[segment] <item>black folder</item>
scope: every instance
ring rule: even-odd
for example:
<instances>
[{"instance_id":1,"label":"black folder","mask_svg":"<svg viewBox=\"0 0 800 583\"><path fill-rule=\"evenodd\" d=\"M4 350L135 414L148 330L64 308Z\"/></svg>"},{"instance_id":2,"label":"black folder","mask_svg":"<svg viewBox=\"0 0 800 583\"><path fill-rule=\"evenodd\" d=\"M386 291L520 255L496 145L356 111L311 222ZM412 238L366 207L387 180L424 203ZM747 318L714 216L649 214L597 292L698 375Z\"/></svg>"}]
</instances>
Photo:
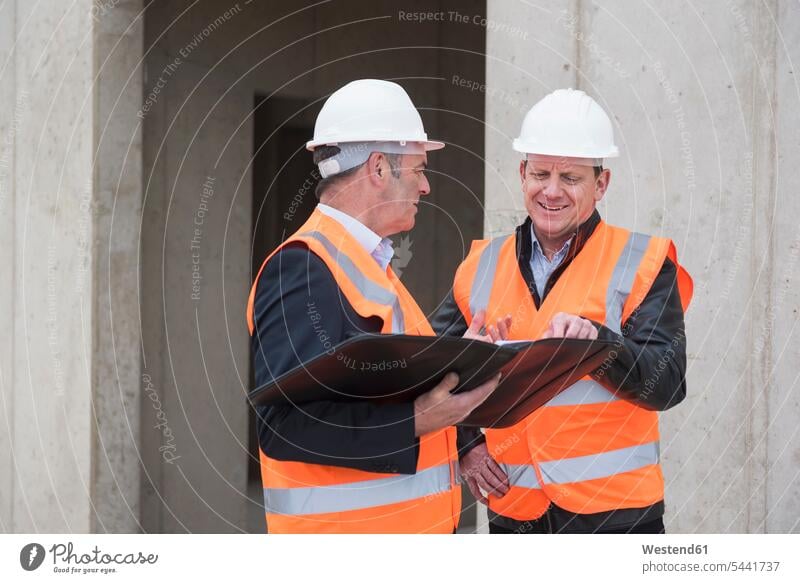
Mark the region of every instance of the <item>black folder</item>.
<instances>
[{"instance_id":1,"label":"black folder","mask_svg":"<svg viewBox=\"0 0 800 583\"><path fill-rule=\"evenodd\" d=\"M516 342L500 346L480 341L454 337L394 335L364 335L352 338L250 392L248 398L253 405L299 404L319 400L368 400L378 402L407 402L432 389L451 371L459 373L459 383L454 393L473 389L492 377L499 371L503 373L499 386L489 398L469 415L460 425L478 427L507 427L518 422L585 375L598 368L614 349L616 344L608 341L555 338L528 342Z\"/></svg>"}]
</instances>

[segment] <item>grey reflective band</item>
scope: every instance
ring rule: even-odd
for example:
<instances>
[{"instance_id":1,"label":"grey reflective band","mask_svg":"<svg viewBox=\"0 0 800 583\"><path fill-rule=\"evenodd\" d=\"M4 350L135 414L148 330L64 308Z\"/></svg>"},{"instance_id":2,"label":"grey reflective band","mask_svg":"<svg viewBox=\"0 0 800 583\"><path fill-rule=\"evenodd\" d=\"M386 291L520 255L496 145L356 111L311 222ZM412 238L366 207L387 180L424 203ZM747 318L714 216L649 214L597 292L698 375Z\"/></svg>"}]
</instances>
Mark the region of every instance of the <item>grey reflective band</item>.
<instances>
[{"instance_id":1,"label":"grey reflective band","mask_svg":"<svg viewBox=\"0 0 800 583\"><path fill-rule=\"evenodd\" d=\"M378 479L327 486L292 488L263 488L266 513L289 515L307 515L349 511L400 503L446 492L452 489L450 464L446 463L420 471L413 475L401 475Z\"/></svg>"},{"instance_id":2,"label":"grey reflective band","mask_svg":"<svg viewBox=\"0 0 800 583\"><path fill-rule=\"evenodd\" d=\"M362 295L369 301L390 307L392 311L392 334L402 334L405 330L403 313L397 296L366 277L348 256L335 247L328 238L318 231L309 231L298 235L302 237L312 237L321 243L329 254L338 264Z\"/></svg>"},{"instance_id":3,"label":"grey reflective band","mask_svg":"<svg viewBox=\"0 0 800 583\"><path fill-rule=\"evenodd\" d=\"M592 380L579 380L552 399L545 404L546 407L557 406L567 406L596 404L616 401L620 399L613 393L605 388L600 384Z\"/></svg>"},{"instance_id":4,"label":"grey reflective band","mask_svg":"<svg viewBox=\"0 0 800 583\"><path fill-rule=\"evenodd\" d=\"M507 475L511 486L530 489L540 489L541 487L537 476L534 467L530 465L519 465L499 463L499 465Z\"/></svg>"},{"instance_id":5,"label":"grey reflective band","mask_svg":"<svg viewBox=\"0 0 800 583\"><path fill-rule=\"evenodd\" d=\"M636 470L659 462L659 441L648 443L597 454L537 463L545 484L561 484L577 482L609 477L618 474Z\"/></svg>"},{"instance_id":6,"label":"grey reflective band","mask_svg":"<svg viewBox=\"0 0 800 583\"><path fill-rule=\"evenodd\" d=\"M659 463L659 441L649 443L597 454L537 463L545 484L565 484L609 477ZM535 469L532 465L517 465L500 463L499 465L508 476L510 485L523 488L538 489L542 487L538 479Z\"/></svg>"},{"instance_id":7,"label":"grey reflective band","mask_svg":"<svg viewBox=\"0 0 800 583\"><path fill-rule=\"evenodd\" d=\"M613 271L607 292L606 301L606 326L619 335L621 331L621 323L623 308L632 289L635 276L649 244L650 236L639 233L631 233Z\"/></svg>"},{"instance_id":8,"label":"grey reflective band","mask_svg":"<svg viewBox=\"0 0 800 583\"><path fill-rule=\"evenodd\" d=\"M408 142L386 141L368 142L353 142L336 144L340 151L335 155L322 161L318 165L322 178L326 178L349 170L365 163L373 152L380 152L392 154L402 154L421 155L425 153L425 145L419 142Z\"/></svg>"},{"instance_id":9,"label":"grey reflective band","mask_svg":"<svg viewBox=\"0 0 800 583\"><path fill-rule=\"evenodd\" d=\"M500 250L502 246L509 237L503 236L491 240L480 256L474 280L473 280L470 292L470 312L473 317L479 311L487 307L494 282Z\"/></svg>"}]
</instances>

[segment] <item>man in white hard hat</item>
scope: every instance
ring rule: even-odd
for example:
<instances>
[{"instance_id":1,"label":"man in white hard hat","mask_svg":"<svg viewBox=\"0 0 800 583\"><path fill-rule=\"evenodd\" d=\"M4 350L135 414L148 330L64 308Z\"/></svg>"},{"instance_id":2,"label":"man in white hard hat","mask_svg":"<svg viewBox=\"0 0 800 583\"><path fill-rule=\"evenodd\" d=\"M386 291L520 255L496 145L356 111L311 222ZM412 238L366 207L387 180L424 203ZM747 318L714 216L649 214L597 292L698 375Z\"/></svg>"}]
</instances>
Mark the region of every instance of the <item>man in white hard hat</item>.
<instances>
[{"instance_id":1,"label":"man in white hard hat","mask_svg":"<svg viewBox=\"0 0 800 583\"><path fill-rule=\"evenodd\" d=\"M692 280L678 263L672 241L629 231L603 222L595 207L607 192L612 177L603 160L618 156L610 118L594 100L581 91L566 89L548 94L527 113L513 148L522 155L518 174L528 218L513 234L476 242L457 272L452 293L432 322L439 333L460 334L473 323L473 316L483 309L490 321L512 313L510 339L568 338L612 340L617 345L612 357L593 373L574 384L515 426L468 434L462 429L461 464L462 474L475 497L489 506L490 533L664 532L664 489L660 465L657 411L666 410L686 397L684 313L691 298Z\"/></svg>"},{"instance_id":2,"label":"man in white hard hat","mask_svg":"<svg viewBox=\"0 0 800 583\"><path fill-rule=\"evenodd\" d=\"M419 199L431 191L425 173L428 152L445 146L427 138L419 114L403 88L392 82L367 79L350 82L329 96L318 116L312 140L307 143L323 178L316 189L320 202L308 221L266 259L252 287L247 314L251 333L256 384L261 385L324 352L332 352L338 343L362 333L395 333L434 335L424 314L389 266L393 253L389 236L413 228ZM452 372L435 388L412 403L386 404L321 401L299 405L262 407L258 410L258 429L267 526L270 533L455 532L461 507L454 425L481 403L496 387L497 378L466 394L450 395L459 378ZM483 322L478 320L468 333L476 338Z\"/></svg>"}]
</instances>

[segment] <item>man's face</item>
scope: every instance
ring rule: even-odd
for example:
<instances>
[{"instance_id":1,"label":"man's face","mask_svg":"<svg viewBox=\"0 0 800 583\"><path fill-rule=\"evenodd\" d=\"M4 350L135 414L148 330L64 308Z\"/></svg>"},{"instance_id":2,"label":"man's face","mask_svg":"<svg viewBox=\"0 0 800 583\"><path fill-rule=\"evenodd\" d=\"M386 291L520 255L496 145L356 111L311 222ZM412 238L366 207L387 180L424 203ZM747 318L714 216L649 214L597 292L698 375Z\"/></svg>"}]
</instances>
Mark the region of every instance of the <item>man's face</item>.
<instances>
[{"instance_id":1,"label":"man's face","mask_svg":"<svg viewBox=\"0 0 800 583\"><path fill-rule=\"evenodd\" d=\"M399 166L400 176L396 178L391 174L379 208L386 232L381 234L385 236L411 230L415 223L415 217L418 210L417 205L421 196L430 194L430 186L425 173L428 157L424 154L413 155L407 154L400 156Z\"/></svg>"},{"instance_id":2,"label":"man's face","mask_svg":"<svg viewBox=\"0 0 800 583\"><path fill-rule=\"evenodd\" d=\"M561 245L575 233L578 226L590 217L596 205L604 196L611 174L606 168L595 178L594 168L584 160L567 158L544 156L529 156L528 160L520 163L520 174L526 209L533 222L537 236L542 244L548 243Z\"/></svg>"}]
</instances>

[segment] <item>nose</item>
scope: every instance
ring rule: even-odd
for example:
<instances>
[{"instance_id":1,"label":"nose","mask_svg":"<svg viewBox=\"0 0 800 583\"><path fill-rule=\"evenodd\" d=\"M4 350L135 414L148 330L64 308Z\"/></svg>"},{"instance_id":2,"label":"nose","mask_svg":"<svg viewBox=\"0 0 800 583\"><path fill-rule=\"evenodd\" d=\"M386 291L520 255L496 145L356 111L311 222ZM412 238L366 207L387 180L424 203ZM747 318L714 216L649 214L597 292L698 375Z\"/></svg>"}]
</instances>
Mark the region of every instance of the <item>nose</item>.
<instances>
[{"instance_id":1,"label":"nose","mask_svg":"<svg viewBox=\"0 0 800 583\"><path fill-rule=\"evenodd\" d=\"M427 177L423 172L419 191L421 196L424 196L430 194L430 185Z\"/></svg>"},{"instance_id":2,"label":"nose","mask_svg":"<svg viewBox=\"0 0 800 583\"><path fill-rule=\"evenodd\" d=\"M558 195L558 189L557 180L550 176L543 185L542 192L544 196L550 198L554 197Z\"/></svg>"}]
</instances>

